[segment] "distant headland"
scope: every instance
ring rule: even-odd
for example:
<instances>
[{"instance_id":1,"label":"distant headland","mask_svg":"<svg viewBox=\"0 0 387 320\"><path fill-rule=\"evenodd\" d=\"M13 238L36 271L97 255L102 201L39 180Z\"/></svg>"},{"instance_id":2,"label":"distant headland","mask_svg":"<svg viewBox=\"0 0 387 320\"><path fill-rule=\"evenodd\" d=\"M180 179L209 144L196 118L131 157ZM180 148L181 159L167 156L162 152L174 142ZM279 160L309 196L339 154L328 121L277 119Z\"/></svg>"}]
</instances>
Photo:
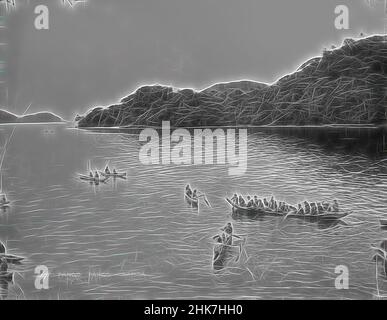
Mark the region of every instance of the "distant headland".
<instances>
[{"instance_id":1,"label":"distant headland","mask_svg":"<svg viewBox=\"0 0 387 320\"><path fill-rule=\"evenodd\" d=\"M99 107L90 110L84 115L77 115L76 121L80 127L160 126L163 121L168 121L175 127L262 125L328 125L332 124L375 125L385 124L387 116L386 90L387 86L387 35L374 35L369 37L358 39L345 39L340 47L333 47L324 50L321 56L312 58L305 62L294 72L284 76L271 85L247 80L216 84L200 91L189 89L177 89L169 86L155 85L141 87L118 103L105 108Z\"/></svg>"},{"instance_id":2,"label":"distant headland","mask_svg":"<svg viewBox=\"0 0 387 320\"><path fill-rule=\"evenodd\" d=\"M35 123L58 122L63 122L64 120L60 117L50 112L40 112L19 116L3 109L0 109L0 124L15 123Z\"/></svg>"}]
</instances>

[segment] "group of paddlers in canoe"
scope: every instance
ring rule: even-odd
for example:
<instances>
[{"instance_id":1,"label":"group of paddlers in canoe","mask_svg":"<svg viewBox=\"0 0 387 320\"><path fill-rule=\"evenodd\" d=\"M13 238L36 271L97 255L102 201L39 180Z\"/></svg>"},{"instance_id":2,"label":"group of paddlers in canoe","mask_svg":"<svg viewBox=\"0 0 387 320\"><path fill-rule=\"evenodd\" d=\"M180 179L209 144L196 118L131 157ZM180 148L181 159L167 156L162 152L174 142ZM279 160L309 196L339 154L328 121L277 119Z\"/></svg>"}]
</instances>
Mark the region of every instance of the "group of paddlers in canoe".
<instances>
[{"instance_id":1,"label":"group of paddlers in canoe","mask_svg":"<svg viewBox=\"0 0 387 320\"><path fill-rule=\"evenodd\" d=\"M113 168L112 172L107 164L105 168L103 171L99 170L95 170L94 174L90 168L89 170L89 174L79 174L80 179L88 181L93 182L96 184L107 181L110 177L126 179L126 172L117 172L115 168Z\"/></svg>"},{"instance_id":2,"label":"group of paddlers in canoe","mask_svg":"<svg viewBox=\"0 0 387 320\"><path fill-rule=\"evenodd\" d=\"M250 209L255 209L268 210L276 212L285 214L291 212L300 215L316 215L323 214L328 212L335 213L339 212L339 205L337 200L333 200L333 203L323 202L309 202L305 201L294 206L289 204L284 201L280 201L276 200L273 196L268 200L267 198L260 198L256 195L252 197L248 195L245 200L242 195L241 195L234 194L232 198L231 197L231 202L237 205L242 208Z\"/></svg>"}]
</instances>

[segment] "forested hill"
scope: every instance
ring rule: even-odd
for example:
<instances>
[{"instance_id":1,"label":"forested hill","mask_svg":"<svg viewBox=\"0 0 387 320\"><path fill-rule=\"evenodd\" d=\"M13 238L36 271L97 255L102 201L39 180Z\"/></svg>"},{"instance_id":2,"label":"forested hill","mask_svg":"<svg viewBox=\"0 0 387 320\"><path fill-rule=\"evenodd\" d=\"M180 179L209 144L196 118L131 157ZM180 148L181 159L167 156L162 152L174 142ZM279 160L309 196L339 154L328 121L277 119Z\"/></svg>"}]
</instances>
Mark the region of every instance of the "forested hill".
<instances>
[{"instance_id":1,"label":"forested hill","mask_svg":"<svg viewBox=\"0 0 387 320\"><path fill-rule=\"evenodd\" d=\"M312 125L335 124L377 124L386 122L387 54L387 36L374 36L356 40L347 38L339 48L325 49L320 57L316 57L305 62L299 69L270 85L249 81L239 81L216 84L201 91L189 89L178 90L168 86L155 85L142 87L116 104L106 108L98 107L77 118L79 127L99 127L136 125L159 126L163 120L169 120L172 126L214 126L237 125Z\"/></svg>"}]
</instances>

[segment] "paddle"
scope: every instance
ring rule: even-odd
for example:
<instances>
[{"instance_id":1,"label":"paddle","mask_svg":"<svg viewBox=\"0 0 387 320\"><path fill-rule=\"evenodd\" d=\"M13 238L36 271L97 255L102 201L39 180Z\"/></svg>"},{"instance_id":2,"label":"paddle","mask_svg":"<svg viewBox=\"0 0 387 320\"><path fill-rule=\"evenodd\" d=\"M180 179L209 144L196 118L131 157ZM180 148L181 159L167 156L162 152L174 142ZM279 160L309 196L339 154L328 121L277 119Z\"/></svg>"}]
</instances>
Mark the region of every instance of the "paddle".
<instances>
[{"instance_id":1,"label":"paddle","mask_svg":"<svg viewBox=\"0 0 387 320\"><path fill-rule=\"evenodd\" d=\"M375 250L378 252L375 254L380 255L382 254L384 259L387 260L387 253L383 248L372 246L374 245L371 245L371 249Z\"/></svg>"},{"instance_id":2,"label":"paddle","mask_svg":"<svg viewBox=\"0 0 387 320\"><path fill-rule=\"evenodd\" d=\"M204 199L203 199L207 206L210 207L211 207L211 205L208 200L205 194L203 193L199 195L198 194L197 198L204 197Z\"/></svg>"},{"instance_id":3,"label":"paddle","mask_svg":"<svg viewBox=\"0 0 387 320\"><path fill-rule=\"evenodd\" d=\"M283 220L284 220L290 215L294 213L294 210L290 210L285 216Z\"/></svg>"},{"instance_id":4,"label":"paddle","mask_svg":"<svg viewBox=\"0 0 387 320\"><path fill-rule=\"evenodd\" d=\"M211 205L208 200L206 196L204 194L204 200L207 206L210 207L211 207Z\"/></svg>"},{"instance_id":5,"label":"paddle","mask_svg":"<svg viewBox=\"0 0 387 320\"><path fill-rule=\"evenodd\" d=\"M239 236L240 235L231 235L234 236L240 239L243 239L243 242L241 243L239 243L239 253L237 259L234 261L237 262L240 260L242 252L242 245L244 246L246 242L246 240L247 238ZM244 250L245 252L245 249Z\"/></svg>"}]
</instances>

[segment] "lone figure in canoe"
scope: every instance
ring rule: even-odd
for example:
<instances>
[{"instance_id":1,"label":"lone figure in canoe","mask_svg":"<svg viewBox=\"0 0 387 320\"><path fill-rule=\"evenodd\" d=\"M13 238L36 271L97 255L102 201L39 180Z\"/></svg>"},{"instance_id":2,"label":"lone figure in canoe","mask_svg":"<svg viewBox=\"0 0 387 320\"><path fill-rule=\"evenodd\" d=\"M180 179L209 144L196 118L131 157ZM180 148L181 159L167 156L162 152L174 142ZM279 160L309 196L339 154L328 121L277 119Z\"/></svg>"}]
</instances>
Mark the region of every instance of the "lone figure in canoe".
<instances>
[{"instance_id":1,"label":"lone figure in canoe","mask_svg":"<svg viewBox=\"0 0 387 320\"><path fill-rule=\"evenodd\" d=\"M230 222L228 222L224 227L219 230L223 231L222 238L223 239L224 239L223 243L225 244L232 245L233 229L232 223Z\"/></svg>"}]
</instances>

